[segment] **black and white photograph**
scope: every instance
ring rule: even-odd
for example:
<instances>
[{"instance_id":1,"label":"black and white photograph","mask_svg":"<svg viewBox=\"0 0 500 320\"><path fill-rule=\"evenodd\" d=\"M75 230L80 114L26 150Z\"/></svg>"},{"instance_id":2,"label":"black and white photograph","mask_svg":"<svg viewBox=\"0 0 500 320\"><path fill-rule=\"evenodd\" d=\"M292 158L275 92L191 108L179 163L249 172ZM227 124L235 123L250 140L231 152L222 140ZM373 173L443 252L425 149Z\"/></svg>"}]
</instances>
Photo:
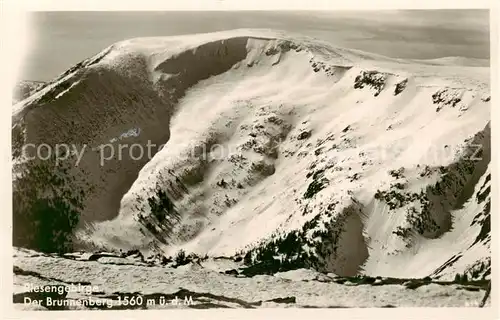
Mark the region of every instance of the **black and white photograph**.
<instances>
[{"instance_id":1,"label":"black and white photograph","mask_svg":"<svg viewBox=\"0 0 500 320\"><path fill-rule=\"evenodd\" d=\"M492 96L490 58L490 9L396 9L358 10L107 11L28 11L28 47L12 93L11 111L10 150L12 185L12 252L13 292L8 294L15 311L96 311L161 309L166 318L170 309L275 309L404 308L499 308L492 296L492 237L490 211L497 178L491 154Z\"/></svg>"}]
</instances>

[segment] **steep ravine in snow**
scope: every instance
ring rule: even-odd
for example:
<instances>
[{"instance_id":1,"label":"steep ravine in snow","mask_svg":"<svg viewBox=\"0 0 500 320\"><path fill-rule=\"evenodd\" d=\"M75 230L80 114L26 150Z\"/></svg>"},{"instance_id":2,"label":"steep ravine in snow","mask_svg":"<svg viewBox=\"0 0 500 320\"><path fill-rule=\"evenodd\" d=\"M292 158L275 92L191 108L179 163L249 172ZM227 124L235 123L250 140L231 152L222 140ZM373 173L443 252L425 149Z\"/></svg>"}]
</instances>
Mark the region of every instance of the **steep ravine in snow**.
<instances>
[{"instance_id":1,"label":"steep ravine in snow","mask_svg":"<svg viewBox=\"0 0 500 320\"><path fill-rule=\"evenodd\" d=\"M176 37L134 39L114 44L96 56L82 62L13 107L13 154L18 155L23 144L74 144L85 151L78 167L71 166L68 173L76 178L69 186L90 186L90 191L82 194L81 218L75 233L75 248L117 250L139 249L173 256L178 250L212 256L237 256L256 269L271 272L304 267L348 277L360 273L376 276L452 278L458 273L480 278L489 276L489 197L490 117L489 68L479 67L438 65L434 62L400 60L337 47L311 39L261 31L241 30L217 33ZM131 144L152 145L150 155L129 154ZM66 162L75 165L74 157Z\"/></svg>"}]
</instances>

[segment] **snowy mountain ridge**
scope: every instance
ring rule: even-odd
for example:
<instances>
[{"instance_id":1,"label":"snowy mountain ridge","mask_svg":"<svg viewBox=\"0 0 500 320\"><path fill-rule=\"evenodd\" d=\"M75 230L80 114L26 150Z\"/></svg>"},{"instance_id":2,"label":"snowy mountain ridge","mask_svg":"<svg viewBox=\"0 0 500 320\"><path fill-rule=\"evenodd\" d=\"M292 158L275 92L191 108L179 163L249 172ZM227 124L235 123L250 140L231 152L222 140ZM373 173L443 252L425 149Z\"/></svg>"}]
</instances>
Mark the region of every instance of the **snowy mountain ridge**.
<instances>
[{"instance_id":1,"label":"snowy mountain ridge","mask_svg":"<svg viewBox=\"0 0 500 320\"><path fill-rule=\"evenodd\" d=\"M481 278L489 275L489 127L490 115L489 68L483 67L438 65L434 62L395 59L326 44L316 40L265 30L239 30L198 35L131 39L114 44L92 58L82 62L13 107L14 135L24 143L64 143L87 144L94 148L109 143L166 145L149 159L109 159L101 166L98 152L86 152L77 170L85 170L81 184L89 184L99 191L84 195L82 218L75 234L77 244L83 248L134 249L172 254L181 249L201 255L220 256L239 256L251 265L276 270L305 267L349 277L361 273L375 276L452 278L458 273ZM161 207L166 196L173 203L166 215Z\"/></svg>"}]
</instances>

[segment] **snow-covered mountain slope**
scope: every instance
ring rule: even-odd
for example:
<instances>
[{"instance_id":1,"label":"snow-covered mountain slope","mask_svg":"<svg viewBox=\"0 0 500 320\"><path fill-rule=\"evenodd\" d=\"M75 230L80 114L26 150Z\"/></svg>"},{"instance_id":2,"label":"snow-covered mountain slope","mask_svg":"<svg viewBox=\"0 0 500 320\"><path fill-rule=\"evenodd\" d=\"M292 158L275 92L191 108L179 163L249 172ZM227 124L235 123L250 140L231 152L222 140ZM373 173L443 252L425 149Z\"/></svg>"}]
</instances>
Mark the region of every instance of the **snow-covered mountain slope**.
<instances>
[{"instance_id":1,"label":"snow-covered mountain slope","mask_svg":"<svg viewBox=\"0 0 500 320\"><path fill-rule=\"evenodd\" d=\"M14 107L13 118L16 135L23 143L89 145L76 171L86 172L77 183L89 183L96 191L85 195L81 224L76 233L81 247L101 247L111 250L138 248L172 254L181 249L202 255L241 255L248 264L312 268L345 276L358 274L410 277L454 277L456 273L467 273L475 278L489 275L489 129L490 113L489 68L460 66L447 63L408 61L337 47L311 39L270 31L240 30L225 32L163 38L139 38L116 43L94 57L76 65L46 87ZM127 147L119 158L119 145L154 145L150 156L130 157ZM111 144L116 152L100 166L99 145ZM104 149L104 155L109 157L111 148Z\"/></svg>"}]
</instances>

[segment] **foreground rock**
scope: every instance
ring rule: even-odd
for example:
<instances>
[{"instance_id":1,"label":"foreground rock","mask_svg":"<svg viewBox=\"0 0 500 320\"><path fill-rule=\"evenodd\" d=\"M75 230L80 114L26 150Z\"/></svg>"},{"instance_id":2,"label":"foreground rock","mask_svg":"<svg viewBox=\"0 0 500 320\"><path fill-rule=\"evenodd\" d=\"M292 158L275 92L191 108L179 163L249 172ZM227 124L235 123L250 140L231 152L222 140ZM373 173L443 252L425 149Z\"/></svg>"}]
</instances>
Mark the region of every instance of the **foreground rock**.
<instances>
[{"instance_id":1,"label":"foreground rock","mask_svg":"<svg viewBox=\"0 0 500 320\"><path fill-rule=\"evenodd\" d=\"M259 275L251 277L244 277L224 274L215 270L216 259L207 264L207 269L199 263L193 263L177 268L154 265L146 265L139 261L134 264L110 263L112 257L101 257L96 260L78 260L39 253L23 249L15 249L14 268L14 293L13 300L16 309L22 310L133 309L190 308L250 308L273 307L312 307L321 308L344 307L464 307L480 307L488 286L488 281L480 281L463 283L443 282L428 279L401 279L358 277L338 277L332 274L326 275L309 270L297 270L273 275ZM35 292L34 288L39 288L50 285L51 292ZM484 304L490 305L490 297Z\"/></svg>"}]
</instances>

